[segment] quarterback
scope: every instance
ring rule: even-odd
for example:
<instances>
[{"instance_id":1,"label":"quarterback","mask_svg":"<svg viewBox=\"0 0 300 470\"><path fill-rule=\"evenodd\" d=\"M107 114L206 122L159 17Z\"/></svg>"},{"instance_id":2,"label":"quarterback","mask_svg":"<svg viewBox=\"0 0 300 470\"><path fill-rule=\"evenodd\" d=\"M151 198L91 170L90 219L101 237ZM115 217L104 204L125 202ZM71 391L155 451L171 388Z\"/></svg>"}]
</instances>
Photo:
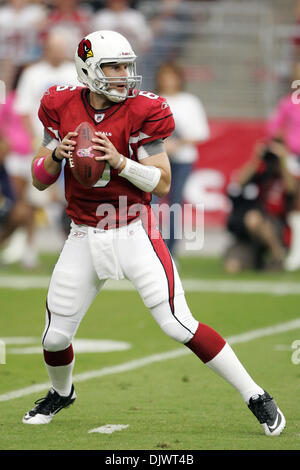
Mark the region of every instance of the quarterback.
<instances>
[{"instance_id":1,"label":"quarterback","mask_svg":"<svg viewBox=\"0 0 300 470\"><path fill-rule=\"evenodd\" d=\"M45 363L52 385L47 395L36 402L34 407L23 416L23 424L49 424L56 413L73 403L76 398L72 377L74 363L73 338L85 314L107 279L127 279L131 281L155 320L167 335L191 349L208 367L229 382L240 394L261 425L266 435L278 436L285 427L285 418L272 397L251 378L229 345L215 330L196 320L190 311L175 264L157 228L150 207L151 193L160 197L168 194L171 178L169 160L164 148L164 140L175 130L172 113L165 99L150 92L141 90L141 77L136 74L136 56L126 38L114 31L95 31L81 40L75 54L75 63L79 79L84 87L51 87L41 99L39 117L44 127L44 140L32 163L33 186L44 191L57 179L62 169L62 162L65 158L64 172L67 213L72 221L70 233L52 274L46 302L46 323L42 339ZM82 122L89 122L95 129L92 148L102 152L102 156L94 157L107 163L100 180L92 188L86 188L77 181L67 163L76 145L76 128ZM100 207L108 205L115 207L115 216L104 223L104 212ZM128 211L120 208L118 199L126 197ZM138 211L131 211L132 206L139 207Z\"/></svg>"}]
</instances>

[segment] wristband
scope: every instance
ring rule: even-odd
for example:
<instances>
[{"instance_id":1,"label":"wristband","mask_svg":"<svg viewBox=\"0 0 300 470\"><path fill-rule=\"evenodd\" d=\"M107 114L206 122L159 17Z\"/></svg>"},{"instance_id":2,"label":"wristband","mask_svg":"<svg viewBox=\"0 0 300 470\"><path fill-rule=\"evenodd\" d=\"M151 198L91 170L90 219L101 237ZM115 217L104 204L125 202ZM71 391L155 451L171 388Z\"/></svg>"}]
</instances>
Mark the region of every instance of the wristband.
<instances>
[{"instance_id":1,"label":"wristband","mask_svg":"<svg viewBox=\"0 0 300 470\"><path fill-rule=\"evenodd\" d=\"M55 162L62 163L62 160L64 159L61 159L57 158L55 154L56 148L53 150L51 157L52 155L52 158Z\"/></svg>"},{"instance_id":2,"label":"wristband","mask_svg":"<svg viewBox=\"0 0 300 470\"><path fill-rule=\"evenodd\" d=\"M50 174L45 168L44 164L45 160L46 157L41 157L37 159L36 159L33 166L33 174L36 179L41 183L45 185L49 185L54 183L58 178L60 174L61 170L56 174L54 175Z\"/></svg>"},{"instance_id":3,"label":"wristband","mask_svg":"<svg viewBox=\"0 0 300 470\"><path fill-rule=\"evenodd\" d=\"M155 188L159 182L161 177L161 171L158 167L143 165L130 159L126 158L126 162L125 166L119 175L125 178L133 184L140 189L145 192L152 192Z\"/></svg>"}]
</instances>

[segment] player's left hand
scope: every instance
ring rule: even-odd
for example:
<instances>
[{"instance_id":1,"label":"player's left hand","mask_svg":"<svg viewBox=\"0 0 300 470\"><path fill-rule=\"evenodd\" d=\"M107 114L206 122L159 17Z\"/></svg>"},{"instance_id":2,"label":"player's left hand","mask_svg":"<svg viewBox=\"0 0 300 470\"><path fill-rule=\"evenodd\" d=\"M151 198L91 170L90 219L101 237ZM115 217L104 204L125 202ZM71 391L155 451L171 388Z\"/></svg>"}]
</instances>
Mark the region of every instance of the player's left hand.
<instances>
[{"instance_id":1,"label":"player's left hand","mask_svg":"<svg viewBox=\"0 0 300 470\"><path fill-rule=\"evenodd\" d=\"M91 140L97 145L93 145L93 149L95 150L99 150L105 153L105 155L103 156L95 157L95 160L106 160L112 168L116 168L117 167L120 160L121 155L120 154L105 134L100 132L95 132L96 137L95 137Z\"/></svg>"}]
</instances>

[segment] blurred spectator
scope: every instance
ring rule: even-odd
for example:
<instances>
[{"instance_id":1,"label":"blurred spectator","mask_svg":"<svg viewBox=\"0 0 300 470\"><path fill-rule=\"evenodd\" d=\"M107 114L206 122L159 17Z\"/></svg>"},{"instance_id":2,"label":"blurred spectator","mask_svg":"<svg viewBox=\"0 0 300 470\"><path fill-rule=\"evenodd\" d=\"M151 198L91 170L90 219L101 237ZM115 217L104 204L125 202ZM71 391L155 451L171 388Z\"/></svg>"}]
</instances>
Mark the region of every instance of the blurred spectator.
<instances>
[{"instance_id":1,"label":"blurred spectator","mask_svg":"<svg viewBox=\"0 0 300 470\"><path fill-rule=\"evenodd\" d=\"M45 32L54 31L63 32L65 36L68 36L69 42L69 47L68 51L65 51L65 56L72 60L75 52L76 47L82 38L91 32L92 32L91 26L92 14L90 9L85 6L80 5L80 0L53 0L54 7L48 15L45 27Z\"/></svg>"},{"instance_id":2,"label":"blurred spectator","mask_svg":"<svg viewBox=\"0 0 300 470\"><path fill-rule=\"evenodd\" d=\"M232 202L232 211L228 219L227 228L235 236L235 242L230 246L225 255L224 266L227 273L237 273L244 269L259 269L282 270L288 241L288 235L287 214L292 204L296 189L294 178L287 169L286 161L288 154L283 144L273 139L267 147L263 145L258 145L251 160L240 170L228 188L228 195Z\"/></svg>"},{"instance_id":3,"label":"blurred spectator","mask_svg":"<svg viewBox=\"0 0 300 470\"><path fill-rule=\"evenodd\" d=\"M14 110L15 94L15 88L19 75L17 72L12 89L7 95L5 104L0 107L0 133L6 137L9 147L2 169L2 179L5 183L5 188L13 187L13 198L8 196L6 191L7 201L14 200L17 214L19 213L18 208L22 208L22 210L26 216L26 227L28 231L31 224L32 215L28 202L21 196L23 189L22 178L16 177L11 178L7 173L7 168L11 159L18 163L19 171L27 171L28 159L31 154L31 139L28 133L24 127L21 118ZM10 245L3 250L1 254L1 258L2 262L14 262L20 260L22 244L24 244L26 237L25 231L15 230L19 224L7 223L7 227L3 227L2 234L2 240L6 239L9 235L13 234L13 238L10 239ZM16 239L16 243L12 246L11 241ZM12 194L12 190L8 190L8 194Z\"/></svg>"},{"instance_id":4,"label":"blurred spectator","mask_svg":"<svg viewBox=\"0 0 300 470\"><path fill-rule=\"evenodd\" d=\"M40 141L43 135L43 127L37 115L41 98L46 90L53 85L62 85L79 86L80 84L77 80L77 73L73 62L68 60L68 53L69 47L68 38L60 31L53 31L48 34L45 42L43 58L38 62L26 68L21 75L17 89L17 93L15 106L18 113L23 116L27 128L34 139L38 139L37 146L40 146Z\"/></svg>"},{"instance_id":5,"label":"blurred spectator","mask_svg":"<svg viewBox=\"0 0 300 470\"><path fill-rule=\"evenodd\" d=\"M137 55L141 54L151 46L152 36L151 30L144 16L141 12L130 7L130 0L105 0L106 7L95 14L92 24L93 31L102 30L113 30L118 32L126 37L132 46Z\"/></svg>"},{"instance_id":6,"label":"blurred spectator","mask_svg":"<svg viewBox=\"0 0 300 470\"><path fill-rule=\"evenodd\" d=\"M67 44L63 35L58 32L51 32L47 38L44 51L44 59L26 68L20 77L16 92L16 98L14 104L15 111L21 117L23 124L30 136L34 149L39 146L43 137L43 127L38 118L38 111L41 97L48 88L53 85L68 86L79 86L74 65L66 59ZM37 208L42 208L47 210L52 207L51 202L58 203L63 211L63 192L58 182L48 194L39 192L31 185L31 169L32 151L26 158L17 153L11 153L6 160L6 167L9 174L14 181L17 191L18 200L26 201L31 207L31 224L27 234L27 239L20 237L18 248L23 264L27 267L35 267L38 262L38 254L34 245L35 223L34 215ZM11 253L17 251L9 246L4 254L7 263L11 258L15 261L16 255Z\"/></svg>"},{"instance_id":7,"label":"blurred spectator","mask_svg":"<svg viewBox=\"0 0 300 470\"><path fill-rule=\"evenodd\" d=\"M295 48L295 60L298 61L300 60L300 33L298 33L298 34L294 36L293 40ZM295 11L295 25L298 26L298 27L300 31L300 0L298 0L297 3Z\"/></svg>"},{"instance_id":8,"label":"blurred spectator","mask_svg":"<svg viewBox=\"0 0 300 470\"><path fill-rule=\"evenodd\" d=\"M143 76L144 89L152 89L154 85L154 79L155 71L159 66L165 62L175 61L182 51L185 41L191 36L189 20L195 20L192 16L192 10L181 0L162 0L154 3L153 13L148 20L153 34L153 38L151 50L143 58L143 68L141 72Z\"/></svg>"},{"instance_id":9,"label":"blurred spectator","mask_svg":"<svg viewBox=\"0 0 300 470\"><path fill-rule=\"evenodd\" d=\"M0 78L8 84L15 74L15 68L23 66L35 60L40 57L40 50L41 46L40 33L46 14L45 8L39 4L30 4L28 0L9 0L6 4L0 7Z\"/></svg>"},{"instance_id":10,"label":"blurred spectator","mask_svg":"<svg viewBox=\"0 0 300 470\"><path fill-rule=\"evenodd\" d=\"M172 182L169 196L169 205L176 204L182 204L183 200L183 190L187 179L192 169L193 163L198 159L198 153L197 144L204 141L209 138L209 128L205 111L201 102L197 97L184 91L184 81L182 69L174 63L165 63L158 68L157 75L157 93L166 98L174 117L175 123L175 132L165 142L165 147L170 159L172 178ZM175 235L176 226L179 222L172 213L170 219L170 240L165 240L171 253L174 254L176 240ZM152 196L152 205L158 202L157 197Z\"/></svg>"},{"instance_id":11,"label":"blurred spectator","mask_svg":"<svg viewBox=\"0 0 300 470\"><path fill-rule=\"evenodd\" d=\"M5 168L5 160L14 146L14 150L20 150L20 147L24 146L17 131L16 127L14 127L15 134L10 127L11 132L7 135L8 126L12 124L14 119L10 113L11 108L9 104L5 106L5 111L3 112L4 105L0 107L0 247L4 243L9 236L19 227L27 226L29 216L28 207L21 201L17 201L15 196L14 189Z\"/></svg>"},{"instance_id":12,"label":"blurred spectator","mask_svg":"<svg viewBox=\"0 0 300 470\"><path fill-rule=\"evenodd\" d=\"M300 131L300 107L299 103L294 101L291 93L289 93L280 100L268 121L267 126L267 130L270 137L280 138L284 143L288 157L287 162L289 170L298 180L297 195L293 209L289 215L289 223L292 233L290 251L285 262L285 269L292 271L300 268ZM291 81L300 80L300 61L294 65L294 73Z\"/></svg>"}]
</instances>

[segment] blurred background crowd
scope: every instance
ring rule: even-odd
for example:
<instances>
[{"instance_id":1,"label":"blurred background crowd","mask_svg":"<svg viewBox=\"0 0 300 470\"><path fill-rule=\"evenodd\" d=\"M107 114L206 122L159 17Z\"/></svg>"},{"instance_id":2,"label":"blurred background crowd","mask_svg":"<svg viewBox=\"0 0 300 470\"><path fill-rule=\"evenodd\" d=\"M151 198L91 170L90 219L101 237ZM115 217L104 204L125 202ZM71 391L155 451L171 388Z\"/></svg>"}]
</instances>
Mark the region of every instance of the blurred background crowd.
<instances>
[{"instance_id":1,"label":"blurred background crowd","mask_svg":"<svg viewBox=\"0 0 300 470\"><path fill-rule=\"evenodd\" d=\"M204 231L204 245L199 235L199 241L189 253L183 240L176 240L175 227L183 221L171 216L168 246L175 257L183 254L221 256L227 273L236 273L243 269L293 271L300 268L300 91L300 27L300 0L162 0L153 1L107 0L84 1L74 0L0 0L0 264L19 263L29 270L39 266L39 252L59 249L68 231L69 223L64 214L63 182L59 181L47 192L39 192L32 187L30 165L33 154L41 142L43 130L37 116L40 99L46 89L53 85L78 85L73 59L75 49L82 37L95 30L110 29L126 35L138 57L138 72L144 76L142 89L153 91L167 98L174 115L176 126L175 132L166 144L172 167L172 187L167 203L187 204L184 233ZM204 206L204 218L194 217Z\"/></svg>"}]
</instances>

